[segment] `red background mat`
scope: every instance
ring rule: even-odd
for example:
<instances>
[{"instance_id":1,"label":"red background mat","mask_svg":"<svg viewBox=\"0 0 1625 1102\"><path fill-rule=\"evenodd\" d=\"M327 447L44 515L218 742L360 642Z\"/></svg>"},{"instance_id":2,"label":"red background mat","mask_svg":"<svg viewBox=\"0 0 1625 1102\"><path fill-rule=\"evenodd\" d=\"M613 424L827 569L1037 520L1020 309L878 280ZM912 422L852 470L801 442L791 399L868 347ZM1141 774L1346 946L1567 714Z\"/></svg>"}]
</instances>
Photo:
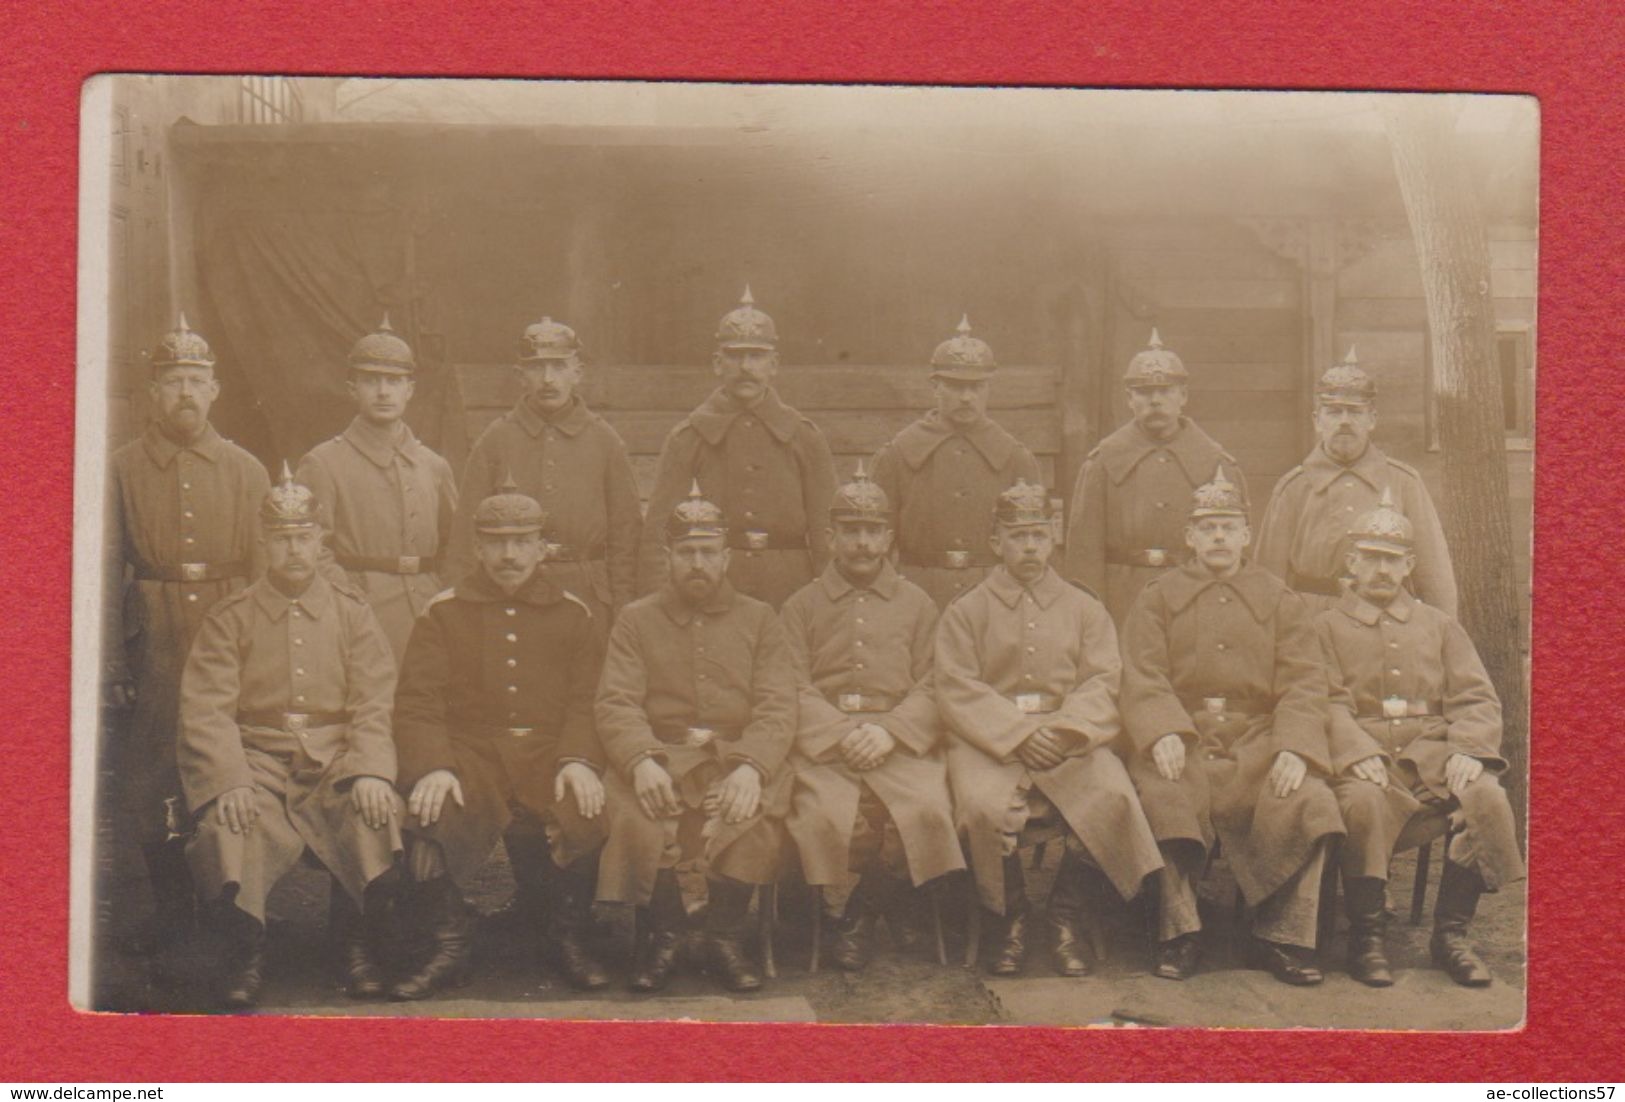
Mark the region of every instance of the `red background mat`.
<instances>
[{"instance_id":1,"label":"red background mat","mask_svg":"<svg viewBox=\"0 0 1625 1102\"><path fill-rule=\"evenodd\" d=\"M791 5L681 2L607 4L325 0L234 11L225 4L10 4L0 74L6 208L0 223L0 340L7 382L0 434L6 480L0 562L0 663L7 744L0 854L0 1080L709 1078L1422 1079L1517 1082L1619 1078L1621 825L1620 588L1609 533L1619 528L1624 384L1618 314L1621 16L1609 3L1164 4L1100 0L1084 5L818 0ZM1502 1035L1283 1033L1013 1028L580 1024L527 1021L328 1020L130 1017L76 1014L66 1000L69 661L78 107L81 80L99 71L575 77L1194 87L1461 90L1535 93L1543 106L1532 840L1527 1029Z\"/></svg>"}]
</instances>

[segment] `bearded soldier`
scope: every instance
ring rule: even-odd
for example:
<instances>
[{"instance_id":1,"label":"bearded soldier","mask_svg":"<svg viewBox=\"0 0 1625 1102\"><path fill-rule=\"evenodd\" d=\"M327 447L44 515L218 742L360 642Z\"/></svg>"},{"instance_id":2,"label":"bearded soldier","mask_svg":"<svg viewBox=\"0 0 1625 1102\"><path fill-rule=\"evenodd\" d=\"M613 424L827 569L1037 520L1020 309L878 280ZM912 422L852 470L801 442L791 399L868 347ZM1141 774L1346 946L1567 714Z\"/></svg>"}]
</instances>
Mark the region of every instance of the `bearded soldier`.
<instances>
[{"instance_id":1,"label":"bearded soldier","mask_svg":"<svg viewBox=\"0 0 1625 1102\"><path fill-rule=\"evenodd\" d=\"M184 806L175 760L180 683L189 648L209 608L263 570L263 555L255 534L255 512L270 486L264 467L246 451L220 437L207 418L220 392L213 354L202 336L188 328L184 315L153 352L149 397L156 415L141 437L114 452L109 473L104 591L105 680L111 705L131 709L114 752L120 834L140 844L157 912L148 924L125 938L124 949L142 954L155 951L189 931L193 910L193 888L184 852Z\"/></svg>"},{"instance_id":2,"label":"bearded soldier","mask_svg":"<svg viewBox=\"0 0 1625 1102\"><path fill-rule=\"evenodd\" d=\"M463 476L460 498L471 511L511 476L521 492L542 505L547 526L541 537L550 545L541 570L561 587L588 602L601 623L608 624L616 611L634 596L637 552L642 523L637 485L624 441L606 421L588 407L578 393L583 374L582 344L571 327L546 317L526 329L518 347L516 369L525 391L514 408L490 425L473 446ZM456 580L478 569L477 536L468 514L460 517L452 532L449 579Z\"/></svg>"},{"instance_id":3,"label":"bearded soldier","mask_svg":"<svg viewBox=\"0 0 1625 1102\"><path fill-rule=\"evenodd\" d=\"M776 607L822 570L829 556L818 529L833 494L836 482L829 444L815 423L783 403L771 384L779 369L776 328L771 318L756 308L748 286L738 307L722 318L716 336L718 347L712 363L722 385L673 429L663 444L648 504L648 517L664 518L680 503L693 482L731 518L729 583L741 593ZM644 529L638 590L646 595L662 587L668 566L657 525Z\"/></svg>"},{"instance_id":4,"label":"bearded soldier","mask_svg":"<svg viewBox=\"0 0 1625 1102\"><path fill-rule=\"evenodd\" d=\"M187 849L201 900L210 907L230 949L219 991L225 1005L241 1009L255 1004L261 987L266 897L275 883L295 866L307 848L327 867L343 900L336 907L346 990L353 998L375 997L384 991L368 919L383 915L398 878L388 875L402 849L389 714L396 673L390 645L365 599L342 583L331 582L317 570L322 533L315 496L293 481L285 464L282 481L266 495L259 517L268 564L267 576L216 606L200 629L183 673L177 763L197 831Z\"/></svg>"},{"instance_id":5,"label":"bearded soldier","mask_svg":"<svg viewBox=\"0 0 1625 1102\"><path fill-rule=\"evenodd\" d=\"M347 387L358 413L343 434L317 446L298 463L297 480L315 491L329 536L332 559L372 607L399 661L414 621L440 587L436 572L458 499L450 464L418 440L403 418L414 391L415 359L409 345L392 331L386 315L377 331L359 338L350 351Z\"/></svg>"},{"instance_id":6,"label":"bearded soldier","mask_svg":"<svg viewBox=\"0 0 1625 1102\"><path fill-rule=\"evenodd\" d=\"M1422 478L1413 467L1385 455L1369 440L1376 423L1376 385L1357 364L1352 347L1344 362L1328 370L1317 383L1314 422L1320 441L1304 462L1282 477L1273 491L1262 520L1255 558L1258 564L1285 580L1291 588L1306 596L1312 612L1332 607L1341 595L1347 534L1355 519L1374 508L1385 488L1414 525L1416 565L1411 581L1419 598L1452 616L1456 612L1457 592L1452 565L1440 522Z\"/></svg>"},{"instance_id":7,"label":"bearded soldier","mask_svg":"<svg viewBox=\"0 0 1625 1102\"><path fill-rule=\"evenodd\" d=\"M893 534L888 500L860 467L855 480L841 487L831 505L829 539L834 559L821 576L787 600L781 614L801 685L799 723L792 763L796 781L787 828L798 849L807 883L822 888L824 905L836 915L836 938L829 954L838 967L856 972L867 964L874 918L908 877L917 886L965 867L952 816L938 717L930 680L937 609L927 593L898 575L888 556Z\"/></svg>"},{"instance_id":8,"label":"bearded soldier","mask_svg":"<svg viewBox=\"0 0 1625 1102\"><path fill-rule=\"evenodd\" d=\"M903 430L877 453L872 475L897 510L898 556L901 573L927 591L940 607L975 586L1001 559L987 548L995 530L992 518L995 498L1019 479L1041 483L1038 463L1029 449L986 415L991 381L997 365L990 345L972 335L967 316L961 320L955 336L937 345L930 362L935 407Z\"/></svg>"},{"instance_id":9,"label":"bearded soldier","mask_svg":"<svg viewBox=\"0 0 1625 1102\"><path fill-rule=\"evenodd\" d=\"M1020 973L1025 963L1026 893L1018 849L1024 828L1044 826L1061 830L1066 848L1047 909L1054 934L1054 965L1061 976L1088 974L1082 931L1112 888L1125 900L1136 895L1144 878L1161 866L1157 846L1124 767L1108 746L1121 730L1116 698L1121 666L1115 630L1102 604L1089 593L1066 582L1048 565L1053 548L1051 503L1046 488L1020 481L996 498L996 531L989 541L1002 560L978 586L948 606L939 623L935 651L935 689L948 737L948 770L960 828L965 835L982 907L992 913L996 944L986 967L999 976Z\"/></svg>"},{"instance_id":10,"label":"bearded soldier","mask_svg":"<svg viewBox=\"0 0 1625 1102\"><path fill-rule=\"evenodd\" d=\"M1436 829L1442 816L1457 816L1465 825L1449 844L1438 893L1430 950L1433 962L1463 986L1487 986L1492 976L1466 937L1480 894L1519 881L1526 876L1510 803L1497 778L1508 766L1499 753L1502 731L1499 700L1470 639L1453 617L1410 596L1403 585L1416 563L1413 527L1386 489L1377 508L1357 520L1345 564L1354 581L1335 607L1316 617L1331 680L1331 742L1334 789L1349 833L1341 857L1349 925L1350 975L1371 987L1393 983L1383 944L1387 866L1408 835Z\"/></svg>"},{"instance_id":11,"label":"bearded soldier","mask_svg":"<svg viewBox=\"0 0 1625 1102\"><path fill-rule=\"evenodd\" d=\"M1280 981L1298 986L1320 983L1322 975L1312 962L1325 841L1343 832L1335 800L1322 778L1328 774L1326 679L1306 605L1279 580L1242 557L1250 538L1245 501L1221 468L1194 495L1185 536L1191 561L1146 583L1124 623L1122 708L1132 745L1130 769L1163 854L1157 976L1181 981L1194 973L1200 954L1196 885L1218 840L1245 900L1256 908L1254 956Z\"/></svg>"},{"instance_id":12,"label":"bearded soldier","mask_svg":"<svg viewBox=\"0 0 1625 1102\"><path fill-rule=\"evenodd\" d=\"M461 893L502 839L527 915L539 918L549 954L567 981L582 990L602 987L610 981L589 947L596 853L603 840L602 757L593 727L592 701L602 660L603 628L581 599L562 589L543 572L545 512L509 481L473 511L480 567L436 598L412 631L397 693L395 736L401 759L401 787L408 795L410 862L418 916L428 928L430 954L389 991L396 1000L418 999L467 979L470 960L470 921Z\"/></svg>"},{"instance_id":13,"label":"bearded soldier","mask_svg":"<svg viewBox=\"0 0 1625 1102\"><path fill-rule=\"evenodd\" d=\"M597 898L639 907L636 957L629 988L646 993L664 988L677 962L687 917L675 869L683 858L704 857L707 867L706 951L713 974L732 991L754 991L762 982L742 945L754 885L772 883L778 873L779 830L768 814L783 816L791 777L783 767L796 726L796 675L784 631L772 607L739 593L726 578L731 554L727 523L720 508L701 497L697 483L663 525L668 543L668 580L660 591L629 604L612 628L596 705L599 732L611 767L605 778L609 836L602 858Z\"/></svg>"},{"instance_id":14,"label":"bearded soldier","mask_svg":"<svg viewBox=\"0 0 1625 1102\"><path fill-rule=\"evenodd\" d=\"M1245 502L1247 487L1235 460L1183 413L1189 394L1189 375L1180 357L1164 348L1154 328L1147 349L1133 356L1124 380L1133 419L1106 437L1086 458L1080 470L1071 502L1066 549L1066 575L1100 593L1116 624L1120 624L1145 581L1183 562L1188 555L1183 536L1184 508L1194 490L1222 462L1231 473Z\"/></svg>"}]
</instances>

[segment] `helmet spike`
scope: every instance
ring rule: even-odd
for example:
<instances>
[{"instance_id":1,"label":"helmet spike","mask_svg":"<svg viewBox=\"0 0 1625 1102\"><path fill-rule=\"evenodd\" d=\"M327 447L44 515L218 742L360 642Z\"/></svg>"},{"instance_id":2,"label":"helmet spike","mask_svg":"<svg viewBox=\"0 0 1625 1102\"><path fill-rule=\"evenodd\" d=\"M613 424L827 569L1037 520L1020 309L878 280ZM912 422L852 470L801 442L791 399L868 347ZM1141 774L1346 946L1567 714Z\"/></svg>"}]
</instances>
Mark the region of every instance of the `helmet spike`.
<instances>
[{"instance_id":1,"label":"helmet spike","mask_svg":"<svg viewBox=\"0 0 1625 1102\"><path fill-rule=\"evenodd\" d=\"M969 335L971 332L971 326L968 320L968 312L962 314L961 320L955 331L962 335Z\"/></svg>"},{"instance_id":2,"label":"helmet spike","mask_svg":"<svg viewBox=\"0 0 1625 1102\"><path fill-rule=\"evenodd\" d=\"M1396 509L1397 507L1393 497L1391 486L1385 485L1379 500L1379 508Z\"/></svg>"},{"instance_id":3,"label":"helmet spike","mask_svg":"<svg viewBox=\"0 0 1625 1102\"><path fill-rule=\"evenodd\" d=\"M177 330L184 332L190 331L184 310L178 312Z\"/></svg>"},{"instance_id":4,"label":"helmet spike","mask_svg":"<svg viewBox=\"0 0 1625 1102\"><path fill-rule=\"evenodd\" d=\"M393 332L390 322L388 310L386 310L383 315L378 332Z\"/></svg>"},{"instance_id":5,"label":"helmet spike","mask_svg":"<svg viewBox=\"0 0 1625 1102\"><path fill-rule=\"evenodd\" d=\"M750 286L747 281L740 300L741 305L754 305L754 299Z\"/></svg>"},{"instance_id":6,"label":"helmet spike","mask_svg":"<svg viewBox=\"0 0 1625 1102\"><path fill-rule=\"evenodd\" d=\"M691 488L688 494L689 499L699 499L703 497L702 492L698 484L697 477L691 480Z\"/></svg>"},{"instance_id":7,"label":"helmet spike","mask_svg":"<svg viewBox=\"0 0 1625 1102\"><path fill-rule=\"evenodd\" d=\"M1164 347L1158 331L1158 328L1154 326L1151 331L1148 347L1155 350L1161 349Z\"/></svg>"},{"instance_id":8,"label":"helmet spike","mask_svg":"<svg viewBox=\"0 0 1625 1102\"><path fill-rule=\"evenodd\" d=\"M513 494L519 492L519 488L512 474L511 467L505 468L503 481L497 486L497 492L503 494Z\"/></svg>"},{"instance_id":9,"label":"helmet spike","mask_svg":"<svg viewBox=\"0 0 1625 1102\"><path fill-rule=\"evenodd\" d=\"M1343 362L1350 365L1357 365L1357 361L1355 344L1352 341L1344 358Z\"/></svg>"},{"instance_id":10,"label":"helmet spike","mask_svg":"<svg viewBox=\"0 0 1625 1102\"><path fill-rule=\"evenodd\" d=\"M860 456L855 470L854 479L858 481L867 481L869 476L865 468L864 460Z\"/></svg>"},{"instance_id":11,"label":"helmet spike","mask_svg":"<svg viewBox=\"0 0 1625 1102\"><path fill-rule=\"evenodd\" d=\"M282 462L280 477L280 482L285 484L293 481L293 477L288 460L285 457Z\"/></svg>"}]
</instances>

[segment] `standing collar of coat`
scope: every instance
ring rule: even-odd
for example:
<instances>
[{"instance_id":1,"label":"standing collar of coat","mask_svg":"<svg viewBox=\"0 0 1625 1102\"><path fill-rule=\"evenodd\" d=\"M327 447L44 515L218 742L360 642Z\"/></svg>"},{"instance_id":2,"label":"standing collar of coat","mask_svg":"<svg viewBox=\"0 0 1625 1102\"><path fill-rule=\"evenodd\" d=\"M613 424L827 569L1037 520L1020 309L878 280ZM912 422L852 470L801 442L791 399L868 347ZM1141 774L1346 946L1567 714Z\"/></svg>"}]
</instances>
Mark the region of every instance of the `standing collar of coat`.
<instances>
[{"instance_id":1,"label":"standing collar of coat","mask_svg":"<svg viewBox=\"0 0 1625 1102\"><path fill-rule=\"evenodd\" d=\"M548 578L540 565L529 579L512 594L507 593L491 579L482 566L477 567L456 584L455 591L458 598L481 603L521 603L542 606L558 602L564 595L559 586Z\"/></svg>"},{"instance_id":2,"label":"standing collar of coat","mask_svg":"<svg viewBox=\"0 0 1625 1102\"><path fill-rule=\"evenodd\" d=\"M789 443L798 428L800 417L796 411L784 404L773 387L768 386L754 405L747 407L736 401L724 388L718 387L689 415L687 420L710 446L719 445L736 419L743 415L750 414L759 417L779 443Z\"/></svg>"},{"instance_id":3,"label":"standing collar of coat","mask_svg":"<svg viewBox=\"0 0 1625 1102\"><path fill-rule=\"evenodd\" d=\"M933 409L898 433L892 443L910 469L918 470L944 442L957 436L969 441L995 471L1004 469L1017 443L1010 434L990 418L984 417L978 424L961 433L945 422L939 410Z\"/></svg>"},{"instance_id":4,"label":"standing collar of coat","mask_svg":"<svg viewBox=\"0 0 1625 1102\"><path fill-rule=\"evenodd\" d=\"M1368 442L1365 452L1353 464L1345 466L1328 455L1321 444L1316 445L1304 462L1303 467L1311 476L1313 488L1316 493L1324 493L1338 477L1346 473L1353 473L1362 479L1374 490L1380 491L1387 483L1386 478L1387 458L1375 445Z\"/></svg>"},{"instance_id":5,"label":"standing collar of coat","mask_svg":"<svg viewBox=\"0 0 1625 1102\"><path fill-rule=\"evenodd\" d=\"M151 461L161 469L167 468L181 451L190 451L212 464L219 459L224 449L224 441L212 425L206 423L203 431L195 442L188 444L178 444L165 434L157 422L152 421L143 436L143 445Z\"/></svg>"},{"instance_id":6,"label":"standing collar of coat","mask_svg":"<svg viewBox=\"0 0 1625 1102\"><path fill-rule=\"evenodd\" d=\"M359 453L380 468L388 468L397 455L407 464L416 464L415 453L418 443L416 436L404 420L396 422L391 430L380 430L358 415L343 432L342 438Z\"/></svg>"},{"instance_id":7,"label":"standing collar of coat","mask_svg":"<svg viewBox=\"0 0 1625 1102\"><path fill-rule=\"evenodd\" d=\"M1379 608L1350 590L1346 590L1340 598L1336 607L1347 616L1368 627L1376 625L1384 613L1403 623L1409 621L1417 601L1402 588L1399 594L1386 608Z\"/></svg>"},{"instance_id":8,"label":"standing collar of coat","mask_svg":"<svg viewBox=\"0 0 1625 1102\"><path fill-rule=\"evenodd\" d=\"M1193 558L1184 564L1157 577L1153 582L1165 596L1172 611L1178 613L1190 604L1199 594L1214 586L1225 586L1235 591L1257 621L1261 622L1274 611L1285 589L1284 583L1255 563L1245 559L1238 573L1226 578L1215 577L1199 560Z\"/></svg>"},{"instance_id":9,"label":"standing collar of coat","mask_svg":"<svg viewBox=\"0 0 1625 1102\"><path fill-rule=\"evenodd\" d=\"M1100 457L1113 484L1122 484L1142 460L1160 450L1165 450L1174 456L1191 486L1200 485L1212 477L1216 465L1224 456L1223 449L1191 420L1181 415L1179 428L1168 441L1157 441L1132 420L1109 435L1100 444Z\"/></svg>"},{"instance_id":10,"label":"standing collar of coat","mask_svg":"<svg viewBox=\"0 0 1625 1102\"><path fill-rule=\"evenodd\" d=\"M725 577L721 584L708 601L697 610L686 602L674 582L668 582L660 592L659 605L670 619L682 626L688 626L694 618L697 612L714 615L726 612L733 608L737 601L736 590Z\"/></svg>"},{"instance_id":11,"label":"standing collar of coat","mask_svg":"<svg viewBox=\"0 0 1625 1102\"><path fill-rule=\"evenodd\" d=\"M984 583L990 592L1009 608L1015 609L1024 594L1030 593L1041 609L1048 609L1069 586L1052 567L1047 566L1044 574L1030 587L1023 586L1001 563L991 569Z\"/></svg>"},{"instance_id":12,"label":"standing collar of coat","mask_svg":"<svg viewBox=\"0 0 1625 1102\"><path fill-rule=\"evenodd\" d=\"M535 408L528 395L521 398L514 408L513 415L525 431L532 437L539 437L546 427L553 426L572 438L588 426L593 416L579 394L572 394L570 401L563 409L551 416Z\"/></svg>"},{"instance_id":13,"label":"standing collar of coat","mask_svg":"<svg viewBox=\"0 0 1625 1102\"><path fill-rule=\"evenodd\" d=\"M334 599L331 583L318 571L305 591L298 598L289 598L276 588L268 576L259 579L254 585L256 602L273 622L281 622L291 606L298 606L304 614L319 620L333 607Z\"/></svg>"},{"instance_id":14,"label":"standing collar of coat","mask_svg":"<svg viewBox=\"0 0 1625 1102\"><path fill-rule=\"evenodd\" d=\"M838 602L858 588L840 572L835 562L831 561L826 567L819 580L822 589L831 602ZM863 590L875 593L883 599L890 600L895 596L900 582L900 577L890 559L885 559L875 580Z\"/></svg>"}]
</instances>

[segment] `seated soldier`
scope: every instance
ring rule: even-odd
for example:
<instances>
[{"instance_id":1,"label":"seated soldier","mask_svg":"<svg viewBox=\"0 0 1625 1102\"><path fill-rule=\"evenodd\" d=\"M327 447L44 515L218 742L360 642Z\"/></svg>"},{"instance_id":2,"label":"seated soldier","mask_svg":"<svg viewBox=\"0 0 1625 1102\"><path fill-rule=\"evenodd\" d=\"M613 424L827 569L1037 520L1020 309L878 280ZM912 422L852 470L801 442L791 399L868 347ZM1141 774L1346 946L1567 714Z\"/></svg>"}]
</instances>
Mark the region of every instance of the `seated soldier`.
<instances>
[{"instance_id":1,"label":"seated soldier","mask_svg":"<svg viewBox=\"0 0 1625 1102\"><path fill-rule=\"evenodd\" d=\"M720 509L700 497L697 483L665 522L667 579L659 590L626 606L611 631L596 707L599 734L612 768L606 777L608 829L598 884L598 900L637 905L639 934L630 989L644 993L664 988L677 962L687 917L675 871L679 860L703 857L708 865L707 956L716 978L733 991L756 990L762 982L742 945L754 885L773 883L779 868L779 833L767 814L783 815L791 776L782 766L795 732L797 683L784 632L771 606L737 592L726 579L729 555L727 524Z\"/></svg>"},{"instance_id":2,"label":"seated soldier","mask_svg":"<svg viewBox=\"0 0 1625 1102\"><path fill-rule=\"evenodd\" d=\"M327 867L343 897L335 906L348 995L373 998L384 991L371 936L398 879L390 874L401 848L389 714L396 672L388 640L361 594L316 573L322 538L315 497L308 488L294 483L285 464L281 482L269 491L259 512L268 575L211 609L199 632L183 672L177 763L197 830L186 851L198 890L230 948L219 994L234 1009L254 1006L261 988L266 897L275 883L295 866L307 848Z\"/></svg>"},{"instance_id":3,"label":"seated soldier","mask_svg":"<svg viewBox=\"0 0 1625 1102\"><path fill-rule=\"evenodd\" d=\"M1491 974L1465 936L1481 893L1523 880L1525 871L1509 801L1496 776L1508 766L1499 753L1502 730L1499 700L1469 637L1452 617L1412 597L1405 586L1416 564L1413 528L1385 490L1378 507L1356 521L1346 562L1354 582L1338 603L1315 618L1330 674L1333 785L1349 835L1342 851L1342 870L1349 925L1349 973L1374 988L1391 985L1393 978L1384 952L1385 892L1389 862L1408 834L1428 837L1446 814L1465 824L1449 845L1439 887L1430 949L1433 962L1463 986L1487 986Z\"/></svg>"},{"instance_id":4,"label":"seated soldier","mask_svg":"<svg viewBox=\"0 0 1625 1102\"><path fill-rule=\"evenodd\" d=\"M800 682L799 724L792 762L796 782L786 828L797 846L807 883L821 887L824 905L836 918L830 957L838 967L856 972L867 964L874 919L910 876L916 886L965 867L953 820L938 718L930 680L937 606L924 590L900 576L888 557L894 533L886 493L859 466L856 479L836 492L826 536L835 557L819 577L788 598L781 613Z\"/></svg>"},{"instance_id":5,"label":"seated soldier","mask_svg":"<svg viewBox=\"0 0 1625 1102\"><path fill-rule=\"evenodd\" d=\"M474 510L476 569L430 602L407 643L396 700L395 735L408 811L409 862L418 912L428 928L429 955L390 989L394 1000L419 999L467 979L470 960L470 921L462 892L502 838L518 889L521 917L540 920L547 951L568 983L582 990L603 987L610 978L588 948L596 854L603 840L601 758L593 725L592 702L602 658L603 632L585 604L542 573L544 512L534 500L517 492L510 479Z\"/></svg>"},{"instance_id":6,"label":"seated soldier","mask_svg":"<svg viewBox=\"0 0 1625 1102\"><path fill-rule=\"evenodd\" d=\"M1018 849L1024 828L1043 825L1064 833L1064 855L1047 908L1054 933L1054 964L1059 975L1080 976L1090 971L1081 936L1110 887L1125 900L1136 895L1144 878L1161 866L1156 844L1123 765L1109 747L1121 728L1116 698L1121 664L1112 621L1098 598L1064 581L1049 564L1053 546L1051 506L1047 489L1020 481L997 497L991 546L1001 560L982 582L946 607L939 624L935 652L935 694L948 734L948 771L960 829L965 836L982 907L991 912L997 943L986 964L993 975L1017 974L1024 968L1027 901Z\"/></svg>"},{"instance_id":7,"label":"seated soldier","mask_svg":"<svg viewBox=\"0 0 1625 1102\"><path fill-rule=\"evenodd\" d=\"M1250 540L1244 498L1219 467L1213 480L1196 490L1184 538L1195 555L1186 564L1148 581L1124 622L1122 707L1133 750L1129 765L1163 854L1157 976L1181 981L1194 973L1200 954L1196 888L1217 840L1246 902L1255 907L1253 955L1280 981L1295 985L1318 985L1323 977L1312 961L1325 841L1343 831L1335 800L1321 777L1328 771L1326 683L1306 604L1273 575L1241 557Z\"/></svg>"}]
</instances>

